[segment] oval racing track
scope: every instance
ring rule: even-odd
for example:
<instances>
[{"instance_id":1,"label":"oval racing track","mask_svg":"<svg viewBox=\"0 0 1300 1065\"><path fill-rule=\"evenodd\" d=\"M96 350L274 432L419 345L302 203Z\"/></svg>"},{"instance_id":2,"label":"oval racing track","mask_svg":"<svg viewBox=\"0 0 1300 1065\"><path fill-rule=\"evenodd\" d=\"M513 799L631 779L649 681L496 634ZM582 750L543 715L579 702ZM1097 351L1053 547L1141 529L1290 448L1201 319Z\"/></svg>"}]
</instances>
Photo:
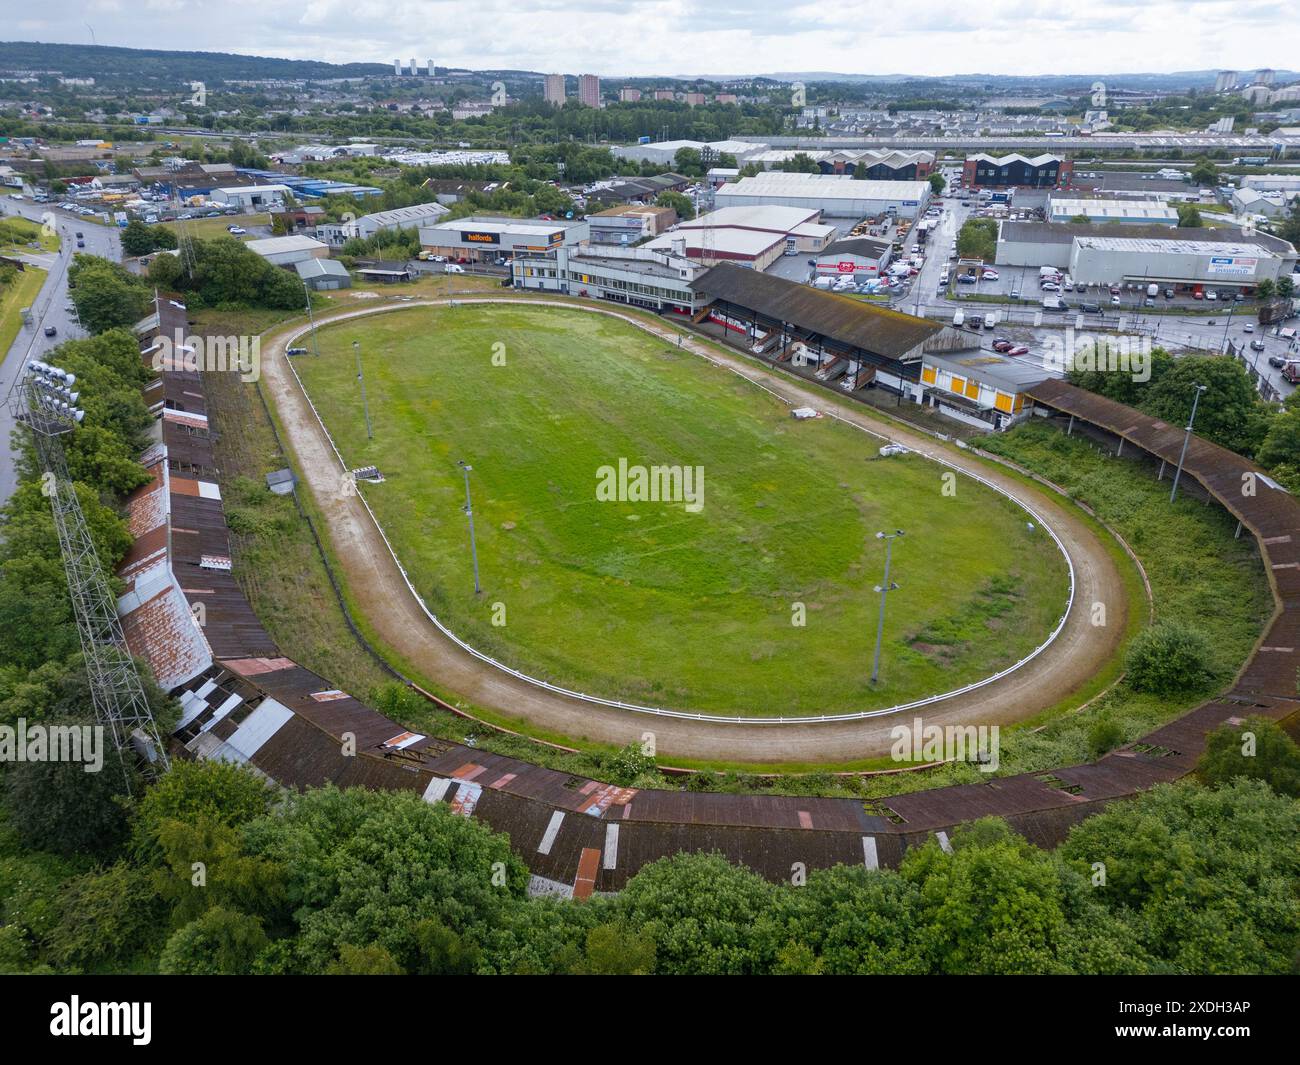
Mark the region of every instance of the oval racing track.
<instances>
[{"instance_id":1,"label":"oval racing track","mask_svg":"<svg viewBox=\"0 0 1300 1065\"><path fill-rule=\"evenodd\" d=\"M261 373L303 478L323 518L349 593L384 648L472 705L559 734L620 746L653 731L660 755L685 759L779 763L831 763L888 754L899 713L916 716L910 708L845 718L762 720L734 723L680 712L653 717L579 698L525 679L473 653L439 627L412 589L362 498L343 489L345 468L289 363L284 350L310 327L299 323L264 337ZM973 476L1012 498L1050 526L1074 573L1072 602L1056 636L1017 669L927 703L926 724L973 725L1007 724L1025 719L1064 700L1104 668L1123 640L1128 610L1123 581L1108 548L1075 510L992 466L812 385L805 385L715 346L687 337L682 348L738 374L792 406L811 405L877 437L897 442L933 461ZM609 315L676 346L678 331L618 310L565 299L486 297L421 299L341 311L317 319L318 326L381 313L453 305L522 303ZM1094 626L1089 619L1094 603L1105 603L1108 625Z\"/></svg>"}]
</instances>

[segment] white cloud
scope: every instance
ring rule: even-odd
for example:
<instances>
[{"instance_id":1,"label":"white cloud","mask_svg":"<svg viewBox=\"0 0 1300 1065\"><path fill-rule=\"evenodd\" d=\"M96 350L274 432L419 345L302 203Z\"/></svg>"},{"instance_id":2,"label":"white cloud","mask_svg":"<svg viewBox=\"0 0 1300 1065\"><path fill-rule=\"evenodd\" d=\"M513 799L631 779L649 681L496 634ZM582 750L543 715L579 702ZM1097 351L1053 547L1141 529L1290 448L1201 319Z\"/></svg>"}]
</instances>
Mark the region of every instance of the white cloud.
<instances>
[{"instance_id":1,"label":"white cloud","mask_svg":"<svg viewBox=\"0 0 1300 1065\"><path fill-rule=\"evenodd\" d=\"M737 74L800 70L887 74L1165 72L1226 67L1289 66L1300 43L1293 11L1274 0L1158 0L1138 6L1124 0L1101 0L1073 5L1055 0L983 0L977 5L838 5L817 0L644 0L472 0L225 0L220 6L185 0L148 0L142 5L123 5L114 0L49 0L38 13L24 12L23 38L88 44L90 23L100 44L385 63L399 57L433 57L442 65L598 72L607 76L649 74Z\"/></svg>"}]
</instances>

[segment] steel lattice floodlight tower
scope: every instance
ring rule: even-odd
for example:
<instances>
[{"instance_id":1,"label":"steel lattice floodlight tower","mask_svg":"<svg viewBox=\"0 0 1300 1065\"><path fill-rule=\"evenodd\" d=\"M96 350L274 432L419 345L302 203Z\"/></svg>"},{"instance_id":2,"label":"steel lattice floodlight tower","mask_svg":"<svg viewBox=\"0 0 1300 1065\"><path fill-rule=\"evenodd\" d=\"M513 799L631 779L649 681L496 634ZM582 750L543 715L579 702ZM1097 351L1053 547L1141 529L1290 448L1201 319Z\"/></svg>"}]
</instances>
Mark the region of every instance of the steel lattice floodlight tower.
<instances>
[{"instance_id":1,"label":"steel lattice floodlight tower","mask_svg":"<svg viewBox=\"0 0 1300 1065\"><path fill-rule=\"evenodd\" d=\"M134 663L126 643L114 596L99 560L86 519L68 472L61 437L73 431L85 416L77 406L79 394L73 390L75 376L41 361L27 362L9 394L9 407L15 422L29 428L43 475L43 491L50 499L64 567L75 614L97 722L109 728L117 751L131 746L157 769L168 769L168 757Z\"/></svg>"}]
</instances>

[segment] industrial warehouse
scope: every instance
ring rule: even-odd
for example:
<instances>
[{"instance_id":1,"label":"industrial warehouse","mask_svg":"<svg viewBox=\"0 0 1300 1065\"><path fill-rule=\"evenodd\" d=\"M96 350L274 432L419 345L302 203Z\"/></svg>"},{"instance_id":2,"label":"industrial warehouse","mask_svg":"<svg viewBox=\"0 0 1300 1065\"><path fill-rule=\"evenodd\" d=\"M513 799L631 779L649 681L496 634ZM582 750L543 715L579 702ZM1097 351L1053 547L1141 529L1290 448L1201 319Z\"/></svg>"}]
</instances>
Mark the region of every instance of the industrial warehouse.
<instances>
[{"instance_id":1,"label":"industrial warehouse","mask_svg":"<svg viewBox=\"0 0 1300 1065\"><path fill-rule=\"evenodd\" d=\"M858 219L874 215L889 214L901 218L914 218L924 213L933 193L929 181L882 181L858 180L845 175L821 175L772 171L720 186L714 194L717 207L770 205L802 208L819 211L825 217Z\"/></svg>"},{"instance_id":2,"label":"industrial warehouse","mask_svg":"<svg viewBox=\"0 0 1300 1065\"><path fill-rule=\"evenodd\" d=\"M707 266L730 260L763 271L784 255L820 253L835 237L836 227L820 222L821 212L815 208L762 205L722 207L690 221L680 223L675 229L649 242L646 247L653 250L673 252Z\"/></svg>"},{"instance_id":3,"label":"industrial warehouse","mask_svg":"<svg viewBox=\"0 0 1300 1065\"><path fill-rule=\"evenodd\" d=\"M967 187L1047 189L1071 187L1073 162L1058 155L1044 153L1030 158L1017 152L997 157L978 152L966 158L963 167L963 181Z\"/></svg>"},{"instance_id":4,"label":"industrial warehouse","mask_svg":"<svg viewBox=\"0 0 1300 1065\"><path fill-rule=\"evenodd\" d=\"M420 241L424 254L469 261L490 261L527 252L574 246L584 243L590 238L588 221L541 221L501 217L472 216L420 227Z\"/></svg>"},{"instance_id":5,"label":"industrial warehouse","mask_svg":"<svg viewBox=\"0 0 1300 1065\"><path fill-rule=\"evenodd\" d=\"M1247 291L1264 279L1272 281L1294 272L1297 259L1296 248L1279 237L1227 228L1176 229L1165 226L1101 226L1083 223L1042 223L1005 221L1000 224L996 261L999 266L1030 268L1053 266L1068 272L1076 284L1115 284L1144 281L1194 290L1209 284Z\"/></svg>"}]
</instances>

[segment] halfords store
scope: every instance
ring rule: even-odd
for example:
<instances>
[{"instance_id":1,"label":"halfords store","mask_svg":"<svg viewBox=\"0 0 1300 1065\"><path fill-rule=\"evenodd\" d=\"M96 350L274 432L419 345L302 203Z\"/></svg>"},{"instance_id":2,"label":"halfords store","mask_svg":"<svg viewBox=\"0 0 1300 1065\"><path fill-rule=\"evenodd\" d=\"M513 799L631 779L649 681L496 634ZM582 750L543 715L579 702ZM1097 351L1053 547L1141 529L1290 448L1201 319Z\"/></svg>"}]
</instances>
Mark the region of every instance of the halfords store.
<instances>
[{"instance_id":1,"label":"halfords store","mask_svg":"<svg viewBox=\"0 0 1300 1065\"><path fill-rule=\"evenodd\" d=\"M561 247L570 247L587 242L590 229L586 221L546 221L476 216L419 228L422 251L427 254L444 256L451 260L465 259L472 262L493 261L499 258L511 259L517 254L551 251Z\"/></svg>"},{"instance_id":2,"label":"halfords store","mask_svg":"<svg viewBox=\"0 0 1300 1065\"><path fill-rule=\"evenodd\" d=\"M1196 289L1206 287L1234 289L1252 289L1262 280L1276 281L1288 262L1261 244L1250 243L1232 244L1191 239L1158 241L1117 237L1080 237L1075 239L1068 268L1075 284L1114 284L1126 281L1138 281Z\"/></svg>"}]
</instances>

